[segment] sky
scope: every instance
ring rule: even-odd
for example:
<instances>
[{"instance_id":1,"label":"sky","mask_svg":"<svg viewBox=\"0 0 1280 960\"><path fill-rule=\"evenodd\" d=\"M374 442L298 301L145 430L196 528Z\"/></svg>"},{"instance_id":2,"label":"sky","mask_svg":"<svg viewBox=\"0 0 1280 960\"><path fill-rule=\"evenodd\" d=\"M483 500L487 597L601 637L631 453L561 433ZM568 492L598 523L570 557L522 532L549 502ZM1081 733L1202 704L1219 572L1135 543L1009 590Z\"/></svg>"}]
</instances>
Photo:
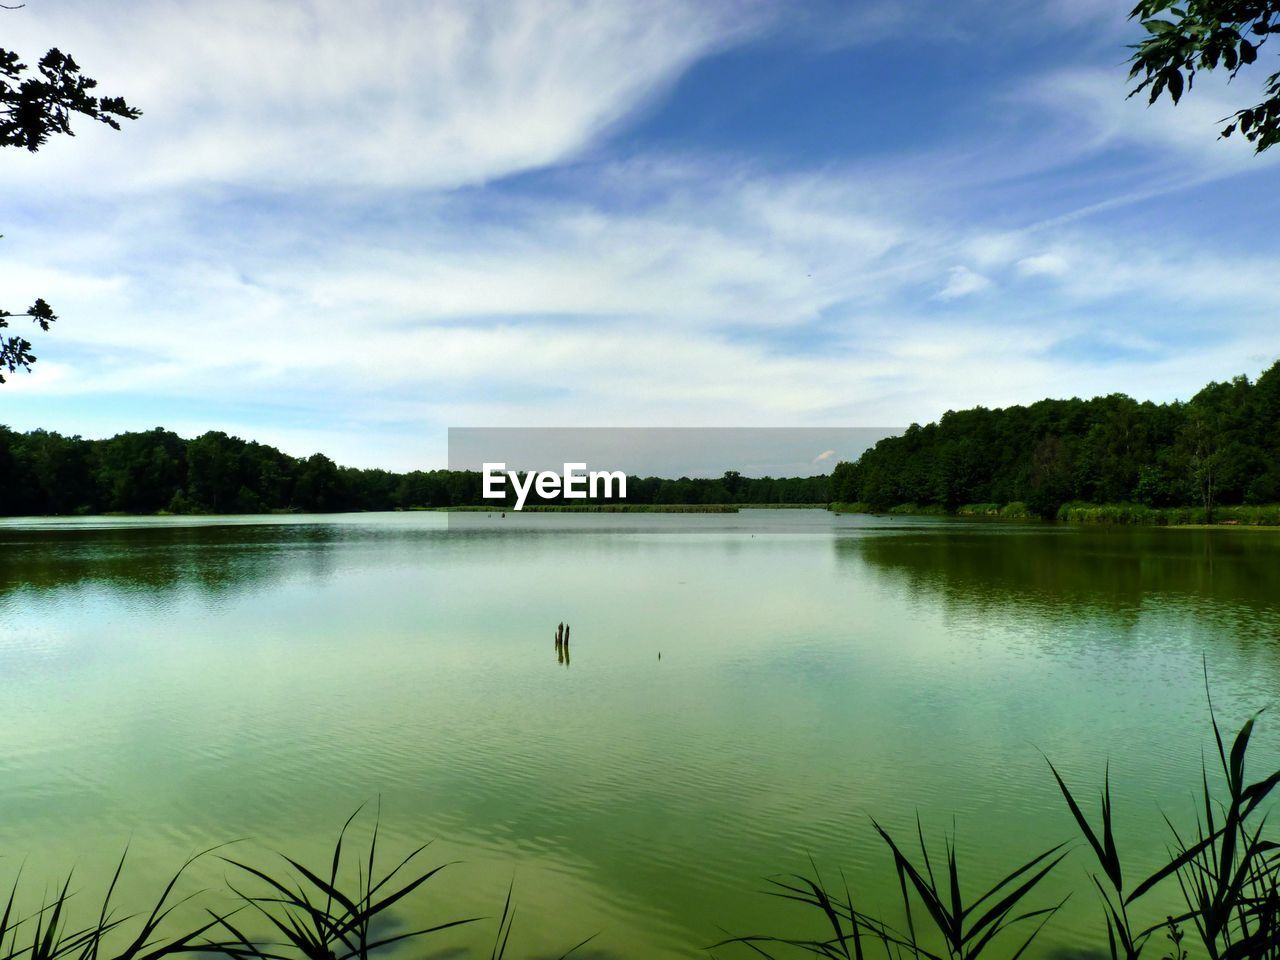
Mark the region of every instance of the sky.
<instances>
[{"instance_id":1,"label":"sky","mask_svg":"<svg viewBox=\"0 0 1280 960\"><path fill-rule=\"evenodd\" d=\"M28 0L22 10L0 11L0 44L32 61L52 45L72 54L106 94L123 95L145 114L119 132L83 122L36 154L0 153L0 302L12 311L43 295L62 319L35 340L38 364L0 387L0 423L94 437L162 425L189 437L216 428L302 455L321 450L342 464L408 469L444 466L449 427L891 427L935 420L946 410L1122 392L1143 400L1186 399L1207 382L1263 371L1280 356L1280 193L1275 156L1218 137L1219 119L1257 99L1261 74L1200 78L1179 107L1126 98L1127 48L1142 30L1124 19L1130 3L1099 0L777 2L700 0L224 2Z\"/></svg>"}]
</instances>

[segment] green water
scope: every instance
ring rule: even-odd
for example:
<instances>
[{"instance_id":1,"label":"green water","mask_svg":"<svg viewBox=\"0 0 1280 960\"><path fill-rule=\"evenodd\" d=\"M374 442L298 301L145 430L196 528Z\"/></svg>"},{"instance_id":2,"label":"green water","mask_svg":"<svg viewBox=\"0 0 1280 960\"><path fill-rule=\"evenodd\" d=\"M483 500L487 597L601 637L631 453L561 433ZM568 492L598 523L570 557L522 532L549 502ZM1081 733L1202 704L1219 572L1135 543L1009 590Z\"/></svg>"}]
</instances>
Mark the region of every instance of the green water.
<instances>
[{"instance_id":1,"label":"green water","mask_svg":"<svg viewBox=\"0 0 1280 960\"><path fill-rule=\"evenodd\" d=\"M437 837L428 858L461 861L431 884L424 919L497 911L513 876L518 907L512 955L534 958L598 932L584 957L694 957L724 933L805 932L807 917L760 893L769 874L840 867L867 905L894 903L894 880L867 816L907 835L917 812L932 835L955 825L974 887L1074 831L1039 751L1091 797L1109 758L1122 835L1135 874L1158 863L1167 841L1159 810L1186 823L1208 730L1200 664L1206 657L1221 720L1233 725L1280 692L1280 535L1250 530L1106 530L906 518L880 519L791 510L718 515L395 515L222 519L0 521L0 880L26 861L24 877L37 886L72 867L89 899L100 894L107 866L131 843L125 897L143 897L190 852L235 837L243 857L273 846L321 862L342 820L361 803L380 796L386 850ZM1044 893L1078 892L1045 932L1039 956L1063 947L1099 947L1104 935L1078 850ZM1280 716L1260 726L1255 771L1280 759ZM218 886L226 870L213 858L197 863L190 884ZM572 625L570 663L557 662L552 633L562 619Z\"/></svg>"}]
</instances>

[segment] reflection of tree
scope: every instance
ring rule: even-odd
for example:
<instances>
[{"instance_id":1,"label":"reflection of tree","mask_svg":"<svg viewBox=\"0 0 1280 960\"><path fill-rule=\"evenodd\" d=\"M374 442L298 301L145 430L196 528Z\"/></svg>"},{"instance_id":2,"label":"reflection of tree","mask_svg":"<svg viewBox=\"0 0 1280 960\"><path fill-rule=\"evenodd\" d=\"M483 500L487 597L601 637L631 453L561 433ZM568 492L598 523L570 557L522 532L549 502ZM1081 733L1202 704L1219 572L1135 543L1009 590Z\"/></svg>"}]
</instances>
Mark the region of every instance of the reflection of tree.
<instances>
[{"instance_id":1,"label":"reflection of tree","mask_svg":"<svg viewBox=\"0 0 1280 960\"><path fill-rule=\"evenodd\" d=\"M1133 529L1091 530L1052 528L1024 531L988 528L840 538L834 541L838 560L861 565L908 588L913 594L978 611L984 618L1033 613L1061 623L1105 615L1131 624L1153 603L1197 602L1200 611L1221 621L1235 608L1241 637L1257 631L1257 615L1280 618L1275 592L1274 569L1279 543L1254 531ZM1222 605L1204 606L1205 601L1220 601Z\"/></svg>"},{"instance_id":2,"label":"reflection of tree","mask_svg":"<svg viewBox=\"0 0 1280 960\"><path fill-rule=\"evenodd\" d=\"M333 551L340 541L353 537L354 531L323 524L159 525L97 529L0 529L0 596L22 589L53 590L95 584L130 591L159 591L188 588L210 593L260 587L302 569L319 576L329 576L333 568Z\"/></svg>"}]
</instances>

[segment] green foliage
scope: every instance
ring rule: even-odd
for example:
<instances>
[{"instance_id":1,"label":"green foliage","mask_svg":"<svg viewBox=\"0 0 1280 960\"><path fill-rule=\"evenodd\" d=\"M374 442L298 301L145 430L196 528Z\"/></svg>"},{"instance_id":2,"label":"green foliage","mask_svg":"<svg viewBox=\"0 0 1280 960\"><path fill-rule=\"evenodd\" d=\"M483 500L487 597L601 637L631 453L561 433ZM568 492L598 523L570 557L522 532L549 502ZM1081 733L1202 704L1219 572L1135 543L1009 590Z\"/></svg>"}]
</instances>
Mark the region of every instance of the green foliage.
<instances>
[{"instance_id":1,"label":"green foliage","mask_svg":"<svg viewBox=\"0 0 1280 960\"><path fill-rule=\"evenodd\" d=\"M1272 34L1280 33L1280 0L1141 0L1130 13L1130 19L1139 19L1148 36L1132 48L1130 79L1141 79L1130 95L1145 91L1151 104L1166 93L1175 105L1192 86L1197 72L1224 68L1233 80L1241 69L1256 62L1260 51ZM1254 145L1259 153L1280 141L1280 70L1265 79L1262 101L1234 113L1221 135L1227 138L1237 131Z\"/></svg>"},{"instance_id":2,"label":"green foliage","mask_svg":"<svg viewBox=\"0 0 1280 960\"><path fill-rule=\"evenodd\" d=\"M121 434L106 440L86 440L41 430L18 433L0 425L0 516L126 513L216 514L220 513L325 512L474 507L489 510L513 507L514 493L506 502L483 499L479 472L439 470L398 474L383 470L340 467L320 453L300 460L269 446L214 431L188 441L165 429ZM768 507L786 504L825 507L830 497L830 476L798 478L738 478L732 483L739 500L731 500L724 479L629 477L627 502L545 499L531 493L525 509L732 512L745 505Z\"/></svg>"},{"instance_id":3,"label":"green foliage","mask_svg":"<svg viewBox=\"0 0 1280 960\"><path fill-rule=\"evenodd\" d=\"M995 503L981 503L979 504L965 504L958 507L955 511L956 516L1001 516L1002 505Z\"/></svg>"},{"instance_id":4,"label":"green foliage","mask_svg":"<svg viewBox=\"0 0 1280 960\"><path fill-rule=\"evenodd\" d=\"M875 511L937 508L983 512L999 504L1019 504L1019 513L1053 518L1065 504L1135 504L1134 510L1197 506L1211 523L1224 505L1262 504L1280 501L1280 362L1252 382L1242 375L1227 383L1210 383L1187 403L1140 403L1120 393L1092 399L1046 400L1024 407L947 411L937 423L910 426L902 435L883 440L854 463L838 463L831 478L832 499L843 504L860 503Z\"/></svg>"},{"instance_id":5,"label":"green foliage","mask_svg":"<svg viewBox=\"0 0 1280 960\"><path fill-rule=\"evenodd\" d=\"M1055 517L1061 522L1124 525L1132 524L1166 526L1201 525L1212 523L1223 525L1260 527L1280 526L1280 504L1217 507L1211 518L1202 507L1175 507L1153 508L1140 504L1129 503L1098 505L1076 502L1062 505Z\"/></svg>"},{"instance_id":6,"label":"green foliage","mask_svg":"<svg viewBox=\"0 0 1280 960\"><path fill-rule=\"evenodd\" d=\"M1016 501L1005 505L1000 509L999 516L1008 519L1032 519L1034 515L1026 503Z\"/></svg>"}]
</instances>

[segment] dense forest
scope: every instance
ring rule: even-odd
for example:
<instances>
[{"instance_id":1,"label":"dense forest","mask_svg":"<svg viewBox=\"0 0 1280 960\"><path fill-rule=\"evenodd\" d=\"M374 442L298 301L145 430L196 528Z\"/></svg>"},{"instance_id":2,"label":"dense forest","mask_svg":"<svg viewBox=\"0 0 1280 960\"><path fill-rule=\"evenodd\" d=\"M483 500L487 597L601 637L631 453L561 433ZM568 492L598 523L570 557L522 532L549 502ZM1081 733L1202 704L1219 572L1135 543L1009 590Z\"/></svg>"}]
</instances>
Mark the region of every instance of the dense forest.
<instances>
[{"instance_id":1,"label":"dense forest","mask_svg":"<svg viewBox=\"0 0 1280 960\"><path fill-rule=\"evenodd\" d=\"M120 434L109 439L89 440L41 430L19 433L0 425L0 515L18 516L111 513L227 513L367 511L496 504L481 497L481 476L476 472L439 470L396 473L384 470L340 467L321 453L300 460L266 445L212 431L190 441L164 429ZM749 478L732 471L717 479L670 479L629 477L627 504L827 503L831 499L829 477L791 478ZM530 505L563 502L541 499L531 492Z\"/></svg>"},{"instance_id":2,"label":"dense forest","mask_svg":"<svg viewBox=\"0 0 1280 960\"><path fill-rule=\"evenodd\" d=\"M749 478L732 471L714 479L628 477L628 504L757 504L846 502L878 510L908 504L952 511L965 505L1025 504L1028 512L1051 518L1068 503L1139 504L1153 508L1194 506L1211 515L1215 505L1280 503L1280 366L1278 362L1252 383L1246 376L1208 385L1187 402L1141 403L1119 393L1093 399L1044 400L1028 406L946 412L937 423L910 426L902 435L880 441L853 463L839 463L830 477ZM190 441L160 428L94 441L41 430L19 433L0 425L0 516L106 513L228 513L361 511L495 505L482 497L479 473L445 470L402 472L341 467L320 453L301 460L266 445L211 431ZM529 496L531 505L565 502Z\"/></svg>"},{"instance_id":3,"label":"dense forest","mask_svg":"<svg viewBox=\"0 0 1280 960\"><path fill-rule=\"evenodd\" d=\"M906 503L954 510L966 504L1025 504L1031 513L1051 517L1072 500L1096 504L1135 503L1155 508L1194 505L1211 516L1215 505L1280 503L1280 361L1252 382L1244 376L1206 386L1188 402L1140 403L1120 393L1092 399L1045 400L1026 406L946 412L937 423L911 426L903 435L880 441L853 463L838 464L832 478L833 499L881 510Z\"/></svg>"}]
</instances>

